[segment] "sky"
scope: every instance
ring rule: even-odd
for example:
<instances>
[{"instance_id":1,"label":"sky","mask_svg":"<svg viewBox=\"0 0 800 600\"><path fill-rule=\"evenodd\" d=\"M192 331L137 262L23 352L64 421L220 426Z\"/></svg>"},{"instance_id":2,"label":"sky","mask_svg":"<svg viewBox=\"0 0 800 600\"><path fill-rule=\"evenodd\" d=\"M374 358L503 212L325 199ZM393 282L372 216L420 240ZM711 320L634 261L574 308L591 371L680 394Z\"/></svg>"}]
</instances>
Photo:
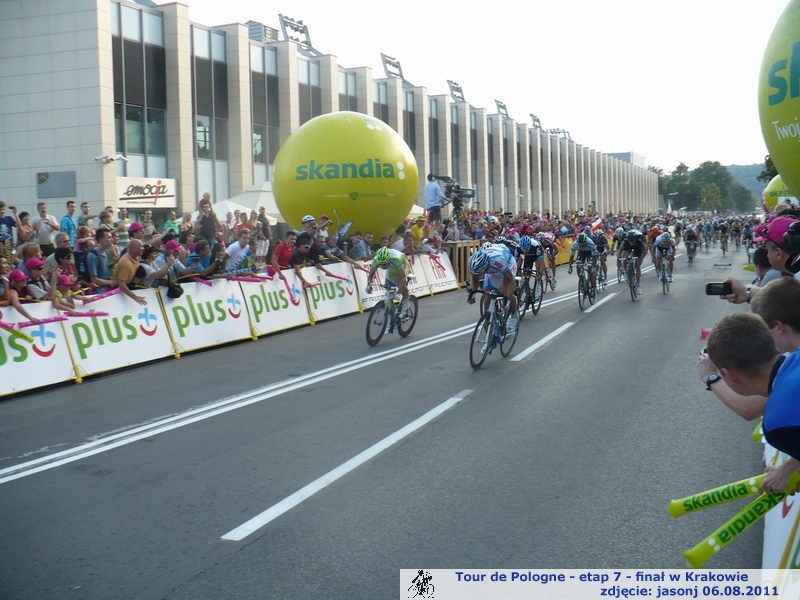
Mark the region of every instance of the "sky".
<instances>
[{"instance_id":1,"label":"sky","mask_svg":"<svg viewBox=\"0 0 800 600\"><path fill-rule=\"evenodd\" d=\"M604 153L633 152L644 157L646 164L671 172L681 161L693 169L706 160L724 164L762 164L767 152L760 129L757 100L760 65L770 34L790 0L579 0L469 3L408 0L399 4L357 0L280 0L271 3L248 0L178 0L188 6L191 21L209 26L254 20L279 30L279 13L307 24L313 46L322 53L336 55L342 68L371 67L375 78L385 77L380 53L399 59L406 80L432 94L449 94L448 79L459 83L469 104L496 113L495 99L504 103L511 118L530 124L530 113L539 117L543 129L566 129L575 142Z\"/></svg>"}]
</instances>

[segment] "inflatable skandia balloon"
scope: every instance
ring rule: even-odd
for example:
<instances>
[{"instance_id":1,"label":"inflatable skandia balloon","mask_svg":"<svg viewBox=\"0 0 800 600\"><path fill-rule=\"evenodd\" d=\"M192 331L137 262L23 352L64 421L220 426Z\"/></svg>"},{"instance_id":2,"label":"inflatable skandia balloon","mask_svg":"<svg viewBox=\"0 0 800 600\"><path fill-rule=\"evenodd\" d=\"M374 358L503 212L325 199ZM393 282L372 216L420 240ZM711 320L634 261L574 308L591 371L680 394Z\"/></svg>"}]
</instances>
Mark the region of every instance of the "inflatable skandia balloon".
<instances>
[{"instance_id":1,"label":"inflatable skandia balloon","mask_svg":"<svg viewBox=\"0 0 800 600\"><path fill-rule=\"evenodd\" d=\"M776 24L768 43L762 62L759 83L759 110L762 133L772 161L789 189L800 190L800 0L791 0Z\"/></svg>"},{"instance_id":2,"label":"inflatable skandia balloon","mask_svg":"<svg viewBox=\"0 0 800 600\"><path fill-rule=\"evenodd\" d=\"M762 193L762 205L765 213L770 213L775 211L779 206L790 206L794 208L800 208L800 203L793 193L787 187L782 179L781 175L777 175L769 182Z\"/></svg>"},{"instance_id":3,"label":"inflatable skandia balloon","mask_svg":"<svg viewBox=\"0 0 800 600\"><path fill-rule=\"evenodd\" d=\"M276 157L274 166L273 189L277 206L287 223L299 230L303 215L311 215L318 219L323 214L328 215L339 228L349 224L349 231L371 231L377 238L396 229L408 214L418 190L419 180L417 166L412 152L398 133L378 119L357 112L337 112L317 117L307 122L291 135L281 147Z\"/></svg>"}]
</instances>

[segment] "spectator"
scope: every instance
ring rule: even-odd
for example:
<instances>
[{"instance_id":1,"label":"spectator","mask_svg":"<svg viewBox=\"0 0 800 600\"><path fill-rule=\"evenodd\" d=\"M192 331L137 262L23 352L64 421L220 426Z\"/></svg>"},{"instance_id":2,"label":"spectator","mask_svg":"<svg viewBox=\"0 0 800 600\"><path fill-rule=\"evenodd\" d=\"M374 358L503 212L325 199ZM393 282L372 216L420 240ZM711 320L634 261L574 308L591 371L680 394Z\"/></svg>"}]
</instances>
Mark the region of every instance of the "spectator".
<instances>
[{"instance_id":1,"label":"spectator","mask_svg":"<svg viewBox=\"0 0 800 600\"><path fill-rule=\"evenodd\" d=\"M48 256L55 251L54 233L60 230L60 225L54 216L48 214L48 208L47 204L43 202L38 202L37 207L38 215L32 220L32 224L34 232L34 239L39 245L44 255Z\"/></svg>"},{"instance_id":2,"label":"spectator","mask_svg":"<svg viewBox=\"0 0 800 600\"><path fill-rule=\"evenodd\" d=\"M127 246L130 238L129 233L129 227L131 226L132 222L128 215L128 211L126 207L120 207L118 213L118 217L114 222L114 228L118 235L118 240L117 244L120 250L124 250Z\"/></svg>"},{"instance_id":3,"label":"spectator","mask_svg":"<svg viewBox=\"0 0 800 600\"><path fill-rule=\"evenodd\" d=\"M249 250L249 246L250 230L246 228L242 228L237 234L236 241L226 248L227 259L225 265L225 270L229 272L233 272L239 269L240 265L244 259Z\"/></svg>"},{"instance_id":4,"label":"spectator","mask_svg":"<svg viewBox=\"0 0 800 600\"><path fill-rule=\"evenodd\" d=\"M61 231L67 234L71 247L76 243L77 219L75 215L76 205L74 201L71 200L66 202L66 214L61 218L60 227Z\"/></svg>"},{"instance_id":5,"label":"spectator","mask_svg":"<svg viewBox=\"0 0 800 600\"><path fill-rule=\"evenodd\" d=\"M11 215L6 215L6 204L0 200L0 255L6 258L9 264L13 257L12 251L14 247L13 242L13 237L14 229L18 227L18 222L16 210L14 206L10 207Z\"/></svg>"},{"instance_id":6,"label":"spectator","mask_svg":"<svg viewBox=\"0 0 800 600\"><path fill-rule=\"evenodd\" d=\"M52 268L48 268L48 264L45 265L45 272L49 275L53 270L57 271L59 275L65 275L69 277L73 283L79 281L79 276L72 249L68 247L57 247L54 253L48 260L52 257L55 263Z\"/></svg>"},{"instance_id":7,"label":"spectator","mask_svg":"<svg viewBox=\"0 0 800 600\"><path fill-rule=\"evenodd\" d=\"M167 215L167 219L164 224L162 228L162 233L172 232L176 238L180 234L180 226L176 221L177 217L175 209L169 209Z\"/></svg>"},{"instance_id":8,"label":"spectator","mask_svg":"<svg viewBox=\"0 0 800 600\"><path fill-rule=\"evenodd\" d=\"M182 232L187 231L194 232L194 226L192 222L192 213L185 213L179 226L179 235L181 231Z\"/></svg>"},{"instance_id":9,"label":"spectator","mask_svg":"<svg viewBox=\"0 0 800 600\"><path fill-rule=\"evenodd\" d=\"M751 283L759 287L763 287L770 282L781 277L781 271L772 267L769 261L767 248L762 247L756 248L752 256L755 269L757 275Z\"/></svg>"},{"instance_id":10,"label":"spectator","mask_svg":"<svg viewBox=\"0 0 800 600\"><path fill-rule=\"evenodd\" d=\"M111 231L114 229L113 224L113 213L105 210L100 213L99 218L100 223L98 224L97 229L105 229Z\"/></svg>"},{"instance_id":11,"label":"spectator","mask_svg":"<svg viewBox=\"0 0 800 600\"><path fill-rule=\"evenodd\" d=\"M338 235L334 234L328 237L323 248L324 255L331 261L336 262L342 261L350 263L355 267L361 267L351 259L338 245Z\"/></svg>"},{"instance_id":12,"label":"spectator","mask_svg":"<svg viewBox=\"0 0 800 600\"><path fill-rule=\"evenodd\" d=\"M222 229L224 236L224 243L226 246L233 242L235 237L235 231L236 221L232 212L227 212L225 221L222 224Z\"/></svg>"},{"instance_id":13,"label":"spectator","mask_svg":"<svg viewBox=\"0 0 800 600\"><path fill-rule=\"evenodd\" d=\"M325 239L330 235L328 230L328 226L332 224L332 223L328 215L321 215L320 220L318 226L317 234L321 236Z\"/></svg>"},{"instance_id":14,"label":"spectator","mask_svg":"<svg viewBox=\"0 0 800 600\"><path fill-rule=\"evenodd\" d=\"M273 252L271 264L278 274L281 279L285 279L281 269L289 269L289 262L294 252L297 236L296 232L290 230L285 233L284 241L278 244Z\"/></svg>"},{"instance_id":15,"label":"spectator","mask_svg":"<svg viewBox=\"0 0 800 600\"><path fill-rule=\"evenodd\" d=\"M90 230L94 229L94 220L99 216L97 215L90 214L90 206L89 202L82 202L80 212L76 218L76 224L78 229L81 227L86 227ZM78 237L80 236L76 233Z\"/></svg>"},{"instance_id":16,"label":"spectator","mask_svg":"<svg viewBox=\"0 0 800 600\"><path fill-rule=\"evenodd\" d=\"M297 234L297 243L298 247L302 243L306 243L310 246L312 238L318 234L318 227L315 218L311 215L306 215L302 218L303 230Z\"/></svg>"},{"instance_id":17,"label":"spectator","mask_svg":"<svg viewBox=\"0 0 800 600\"><path fill-rule=\"evenodd\" d=\"M28 298L25 289L27 285L27 277L22 271L15 269L9 273L7 278L9 282L5 299L0 298L0 306L11 306L18 312L30 321L37 323L41 321L37 318L32 316L22 305L21 300Z\"/></svg>"},{"instance_id":18,"label":"spectator","mask_svg":"<svg viewBox=\"0 0 800 600\"><path fill-rule=\"evenodd\" d=\"M191 274L197 277L208 278L224 269L224 260L214 260L209 242L203 239L199 239L195 245L195 251L187 258L186 267L191 270Z\"/></svg>"},{"instance_id":19,"label":"spectator","mask_svg":"<svg viewBox=\"0 0 800 600\"><path fill-rule=\"evenodd\" d=\"M159 255L159 250L148 244L143 247L137 271L137 275L138 285L145 288L158 287L161 279L166 277L170 264L166 263L157 271L153 265L155 258Z\"/></svg>"},{"instance_id":20,"label":"spectator","mask_svg":"<svg viewBox=\"0 0 800 600\"><path fill-rule=\"evenodd\" d=\"M26 211L22 211L18 216L17 241L17 248L25 244L32 242L35 234L31 222L31 215Z\"/></svg>"},{"instance_id":21,"label":"spectator","mask_svg":"<svg viewBox=\"0 0 800 600\"><path fill-rule=\"evenodd\" d=\"M52 299L53 309L74 314L76 308L75 299L85 299L87 298L73 289L74 283L67 275L60 275L55 278L55 291Z\"/></svg>"},{"instance_id":22,"label":"spectator","mask_svg":"<svg viewBox=\"0 0 800 600\"><path fill-rule=\"evenodd\" d=\"M800 350L786 356L780 354L766 324L761 317L748 313L736 313L725 317L715 324L708 341L708 354L723 378L732 390L743 395L757 395L766 397L762 427L767 443L792 458L780 467L767 467L768 475L762 487L765 491L780 492L785 488L789 475L800 466L800 407L796 400L800 395Z\"/></svg>"},{"instance_id":23,"label":"spectator","mask_svg":"<svg viewBox=\"0 0 800 600\"><path fill-rule=\"evenodd\" d=\"M159 272L167 265L166 276L161 278L160 285L168 285L170 280L176 281L182 277L191 274L192 269L186 267L180 258L181 246L174 240L170 240L163 244L162 251L159 255L153 262L152 266Z\"/></svg>"},{"instance_id":24,"label":"spectator","mask_svg":"<svg viewBox=\"0 0 800 600\"><path fill-rule=\"evenodd\" d=\"M294 269L296 276L300 279L304 286L310 286L303 276L302 271L303 268L309 265L308 256L311 246L311 242L307 237L303 237L298 243L289 261L289 266Z\"/></svg>"},{"instance_id":25,"label":"spectator","mask_svg":"<svg viewBox=\"0 0 800 600\"><path fill-rule=\"evenodd\" d=\"M143 241L147 242L158 232L153 221L153 215L152 210L146 209L143 214L141 221L143 227L144 235Z\"/></svg>"},{"instance_id":26,"label":"spectator","mask_svg":"<svg viewBox=\"0 0 800 600\"><path fill-rule=\"evenodd\" d=\"M424 193L426 201L426 205L429 222L439 222L442 220L441 215L441 209L446 201L446 197L433 174L427 175L427 182L424 187Z\"/></svg>"},{"instance_id":27,"label":"spectator","mask_svg":"<svg viewBox=\"0 0 800 600\"><path fill-rule=\"evenodd\" d=\"M119 288L124 294L141 305L146 305L147 301L144 297L134 293L130 287L134 280L143 250L143 244L141 240L136 238L131 238L126 249L126 252L121 256L113 273L112 280L114 286Z\"/></svg>"},{"instance_id":28,"label":"spectator","mask_svg":"<svg viewBox=\"0 0 800 600\"><path fill-rule=\"evenodd\" d=\"M367 237L362 237L361 231L357 231L350 237L351 246L348 255L352 260L365 261L370 260L373 253L372 252L366 238ZM368 234L371 239L371 235L369 232Z\"/></svg>"},{"instance_id":29,"label":"spectator","mask_svg":"<svg viewBox=\"0 0 800 600\"><path fill-rule=\"evenodd\" d=\"M216 239L216 233L222 230L222 226L213 210L209 195L204 195L200 202L199 209L199 214L197 220L194 225L194 229L195 235L204 239L210 242Z\"/></svg>"},{"instance_id":30,"label":"spectator","mask_svg":"<svg viewBox=\"0 0 800 600\"><path fill-rule=\"evenodd\" d=\"M30 242L18 248L17 257L19 263L17 267L26 275L26 279L30 275L25 264L29 259L34 257L42 259L43 257L39 244L34 242Z\"/></svg>"},{"instance_id":31,"label":"spectator","mask_svg":"<svg viewBox=\"0 0 800 600\"><path fill-rule=\"evenodd\" d=\"M95 234L95 247L87 253L87 269L91 282L95 287L95 292L100 293L107 291L112 284L110 259L108 251L112 248L112 237L110 229L98 228Z\"/></svg>"},{"instance_id":32,"label":"spectator","mask_svg":"<svg viewBox=\"0 0 800 600\"><path fill-rule=\"evenodd\" d=\"M51 283L45 275L44 270L44 261L39 258L34 257L26 261L26 268L30 274L27 280L26 287L26 298L37 300L51 300L54 292L51 288Z\"/></svg>"}]
</instances>

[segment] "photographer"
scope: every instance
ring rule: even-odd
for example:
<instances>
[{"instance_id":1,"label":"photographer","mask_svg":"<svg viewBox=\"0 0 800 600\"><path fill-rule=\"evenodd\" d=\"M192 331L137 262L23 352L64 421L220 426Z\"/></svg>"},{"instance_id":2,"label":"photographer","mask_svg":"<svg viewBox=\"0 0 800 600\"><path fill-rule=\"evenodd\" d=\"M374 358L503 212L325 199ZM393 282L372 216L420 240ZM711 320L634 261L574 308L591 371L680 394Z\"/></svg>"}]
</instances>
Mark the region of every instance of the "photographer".
<instances>
[{"instance_id":1,"label":"photographer","mask_svg":"<svg viewBox=\"0 0 800 600\"><path fill-rule=\"evenodd\" d=\"M428 213L428 221L432 223L435 222L441 222L441 209L446 200L446 196L436 181L436 177L432 174L427 175L427 182L424 188L424 193L426 201L426 206Z\"/></svg>"}]
</instances>

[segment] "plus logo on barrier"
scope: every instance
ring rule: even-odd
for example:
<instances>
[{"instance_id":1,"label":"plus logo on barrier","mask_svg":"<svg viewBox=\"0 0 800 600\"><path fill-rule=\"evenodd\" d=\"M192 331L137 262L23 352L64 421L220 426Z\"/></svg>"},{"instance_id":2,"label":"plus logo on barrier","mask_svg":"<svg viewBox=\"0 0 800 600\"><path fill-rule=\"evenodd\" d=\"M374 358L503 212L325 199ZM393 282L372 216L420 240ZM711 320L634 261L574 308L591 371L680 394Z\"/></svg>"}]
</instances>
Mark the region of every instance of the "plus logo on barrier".
<instances>
[{"instance_id":1,"label":"plus logo on barrier","mask_svg":"<svg viewBox=\"0 0 800 600\"><path fill-rule=\"evenodd\" d=\"M56 340L56 335L54 332L46 330L44 324L40 324L30 335L40 341L32 344L32 348L38 356L46 358L51 356L56 348L54 343L49 349L45 349L49 344L48 340Z\"/></svg>"},{"instance_id":2,"label":"plus logo on barrier","mask_svg":"<svg viewBox=\"0 0 800 600\"><path fill-rule=\"evenodd\" d=\"M228 312L233 319L237 319L241 316L242 308L242 302L238 299L232 294L226 301L228 305Z\"/></svg>"},{"instance_id":3,"label":"plus logo on barrier","mask_svg":"<svg viewBox=\"0 0 800 600\"><path fill-rule=\"evenodd\" d=\"M142 312L138 313L137 317L140 321L139 330L147 336L152 336L156 334L158 327L158 317L149 311L149 309L145 306ZM150 329L150 321L153 320L154 325ZM140 323L144 320L144 324Z\"/></svg>"}]
</instances>

